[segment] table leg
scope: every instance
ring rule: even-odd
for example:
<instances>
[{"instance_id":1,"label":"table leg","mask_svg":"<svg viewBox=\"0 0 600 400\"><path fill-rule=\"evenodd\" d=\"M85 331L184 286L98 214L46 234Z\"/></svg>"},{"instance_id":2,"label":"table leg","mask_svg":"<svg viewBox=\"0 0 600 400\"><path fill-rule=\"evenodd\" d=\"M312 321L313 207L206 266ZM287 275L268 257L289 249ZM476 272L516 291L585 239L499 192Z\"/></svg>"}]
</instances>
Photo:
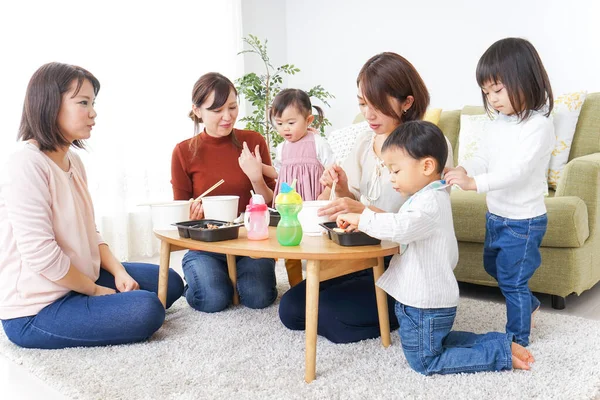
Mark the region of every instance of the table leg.
<instances>
[{"instance_id":1,"label":"table leg","mask_svg":"<svg viewBox=\"0 0 600 400\"><path fill-rule=\"evenodd\" d=\"M390 327L388 310L387 295L382 289L375 285L377 304L381 337L383 346L387 348L391 345L390 331ZM384 272L384 261L383 257L378 257L378 262L377 266L373 267L374 277L375 283Z\"/></svg>"},{"instance_id":2,"label":"table leg","mask_svg":"<svg viewBox=\"0 0 600 400\"><path fill-rule=\"evenodd\" d=\"M237 290L237 276L236 259L235 255L226 254L227 261L228 273L233 286L233 304L235 305L239 304L239 298Z\"/></svg>"},{"instance_id":3,"label":"table leg","mask_svg":"<svg viewBox=\"0 0 600 400\"><path fill-rule=\"evenodd\" d=\"M319 277L320 269L320 262L317 260L307 260L307 267L306 290L306 312L305 333L306 337L305 370L305 380L308 384L316 378L316 353L317 337L318 315L319 289L320 281Z\"/></svg>"},{"instance_id":4,"label":"table leg","mask_svg":"<svg viewBox=\"0 0 600 400\"><path fill-rule=\"evenodd\" d=\"M165 240L161 241L160 256L159 274L158 289L158 298L166 309L166 304L168 281L168 277L170 262L171 244Z\"/></svg>"}]
</instances>

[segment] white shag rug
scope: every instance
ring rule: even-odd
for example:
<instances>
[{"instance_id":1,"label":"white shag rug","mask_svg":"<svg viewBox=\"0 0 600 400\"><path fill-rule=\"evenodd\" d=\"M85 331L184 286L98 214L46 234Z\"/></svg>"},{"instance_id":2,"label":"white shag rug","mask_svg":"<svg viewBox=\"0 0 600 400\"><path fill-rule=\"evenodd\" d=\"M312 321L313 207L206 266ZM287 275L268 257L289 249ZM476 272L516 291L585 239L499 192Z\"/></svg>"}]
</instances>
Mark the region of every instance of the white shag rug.
<instances>
[{"instance_id":1,"label":"white shag rug","mask_svg":"<svg viewBox=\"0 0 600 400\"><path fill-rule=\"evenodd\" d=\"M379 339L344 345L334 344L319 336L317 348L317 379L310 384L304 382L304 359L305 337L303 332L288 331L278 319L278 302L267 309L255 310L237 306L215 315L193 311L182 297L168 312L165 325L146 343L98 348L82 348L59 350L35 350L21 349L10 343L0 328L0 353L20 365L67 397L75 399L384 399L483 399L594 399L600 395L600 321L542 312L538 312L530 348L536 359L531 371L468 374L425 377L411 370L403 355L397 332L392 332L392 345L387 349L383 348ZM455 329L479 332L502 331L505 323L505 307L501 304L464 298L460 302ZM277 268L279 295L289 288L283 267L278 263Z\"/></svg>"}]
</instances>

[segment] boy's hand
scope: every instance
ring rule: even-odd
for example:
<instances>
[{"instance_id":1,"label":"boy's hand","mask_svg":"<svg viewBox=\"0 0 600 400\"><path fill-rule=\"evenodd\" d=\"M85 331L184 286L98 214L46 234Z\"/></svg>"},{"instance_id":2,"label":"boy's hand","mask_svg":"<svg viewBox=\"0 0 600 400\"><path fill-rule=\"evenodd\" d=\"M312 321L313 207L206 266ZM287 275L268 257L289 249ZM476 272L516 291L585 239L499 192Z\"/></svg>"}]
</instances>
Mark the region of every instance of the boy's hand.
<instances>
[{"instance_id":1,"label":"boy's hand","mask_svg":"<svg viewBox=\"0 0 600 400\"><path fill-rule=\"evenodd\" d=\"M338 216L336 221L338 226L339 227L347 231L347 232L351 232L357 230L360 220L360 214L354 213L349 213L347 214L341 214Z\"/></svg>"},{"instance_id":2,"label":"boy's hand","mask_svg":"<svg viewBox=\"0 0 600 400\"><path fill-rule=\"evenodd\" d=\"M461 189L466 190L477 190L477 186L474 178L467 176L466 170L462 167L458 166L460 167L445 170L444 179L448 185L458 185Z\"/></svg>"}]
</instances>

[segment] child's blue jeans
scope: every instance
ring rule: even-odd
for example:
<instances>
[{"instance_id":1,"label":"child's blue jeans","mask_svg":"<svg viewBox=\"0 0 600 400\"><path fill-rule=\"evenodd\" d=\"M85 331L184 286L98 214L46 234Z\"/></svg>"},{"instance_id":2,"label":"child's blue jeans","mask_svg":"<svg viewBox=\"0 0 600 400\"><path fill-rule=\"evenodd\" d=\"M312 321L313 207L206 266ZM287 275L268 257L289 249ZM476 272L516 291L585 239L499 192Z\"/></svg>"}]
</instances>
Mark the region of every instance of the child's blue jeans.
<instances>
[{"instance_id":1,"label":"child's blue jeans","mask_svg":"<svg viewBox=\"0 0 600 400\"><path fill-rule=\"evenodd\" d=\"M499 371L512 369L512 360L511 347L512 335L496 332L481 334L451 330L456 314L456 307L432 309L423 309L411 307L398 302L395 306L396 315L400 324L399 333L404 354L410 366L416 371L425 375L439 374L470 373L485 371Z\"/></svg>"},{"instance_id":2,"label":"child's blue jeans","mask_svg":"<svg viewBox=\"0 0 600 400\"><path fill-rule=\"evenodd\" d=\"M517 220L501 217L487 212L486 217L486 231L483 260L485 271L498 281L498 286L506 299L507 311L507 321L506 332L514 335L514 341L523 346L528 346L531 327L531 315L540 305L539 300L531 293L528 284L535 271L541 264L540 246L547 227L547 214L529 219Z\"/></svg>"}]
</instances>

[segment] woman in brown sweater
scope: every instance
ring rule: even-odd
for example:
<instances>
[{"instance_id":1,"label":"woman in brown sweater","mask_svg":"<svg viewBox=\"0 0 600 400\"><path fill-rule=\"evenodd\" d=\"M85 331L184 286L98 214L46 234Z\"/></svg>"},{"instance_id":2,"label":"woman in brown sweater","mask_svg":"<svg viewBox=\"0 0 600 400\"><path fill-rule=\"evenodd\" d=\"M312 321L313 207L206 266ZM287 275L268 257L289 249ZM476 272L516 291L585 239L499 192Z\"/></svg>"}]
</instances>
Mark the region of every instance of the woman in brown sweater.
<instances>
[{"instance_id":1,"label":"woman in brown sweater","mask_svg":"<svg viewBox=\"0 0 600 400\"><path fill-rule=\"evenodd\" d=\"M269 204L272 200L275 181L262 175L262 163L272 165L266 142L259 133L253 131L233 129L238 115L237 90L229 79L219 73L209 73L204 75L195 83L192 95L192 109L190 116L194 122L196 135L180 143L174 149L172 159L172 185L175 200L185 200L197 197L219 180L224 178L224 183L214 190L210 195L239 195L238 213L243 211L250 200L251 190L262 195ZM183 257L183 270L187 284L185 295L188 302L194 309L206 312L217 312L226 308L232 301L233 287L228 275L225 255L200 251L190 251ZM273 303L277 296L274 259L237 257L237 288L241 303L251 308L264 308ZM201 203L196 202L191 205L190 219L201 219L204 215ZM200 124L204 125L203 131L199 131Z\"/></svg>"}]
</instances>

